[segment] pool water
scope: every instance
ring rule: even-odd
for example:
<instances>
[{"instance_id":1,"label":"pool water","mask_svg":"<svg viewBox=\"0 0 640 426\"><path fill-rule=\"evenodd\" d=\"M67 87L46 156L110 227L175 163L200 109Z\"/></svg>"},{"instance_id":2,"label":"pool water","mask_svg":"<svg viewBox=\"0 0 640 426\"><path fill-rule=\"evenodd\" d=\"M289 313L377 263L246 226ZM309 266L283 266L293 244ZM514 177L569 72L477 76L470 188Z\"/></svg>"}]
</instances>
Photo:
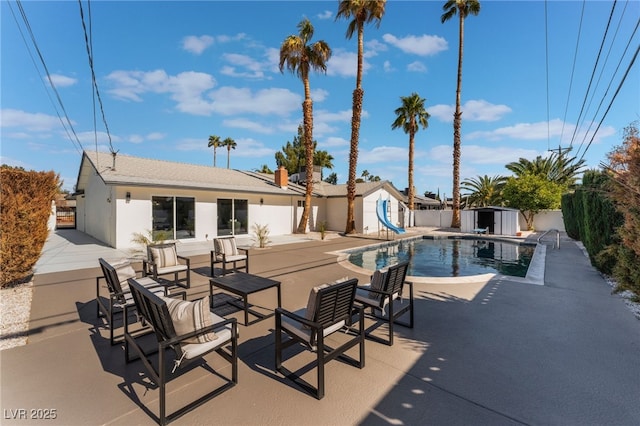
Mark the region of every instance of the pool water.
<instances>
[{"instance_id":1,"label":"pool water","mask_svg":"<svg viewBox=\"0 0 640 426\"><path fill-rule=\"evenodd\" d=\"M349 256L349 261L355 265L373 271L401 261L409 261L408 275L422 277L449 277L470 276L491 273L520 277L525 277L535 249L535 245L513 243L504 241L455 238L440 238L434 239L425 238L403 241L353 252Z\"/></svg>"}]
</instances>

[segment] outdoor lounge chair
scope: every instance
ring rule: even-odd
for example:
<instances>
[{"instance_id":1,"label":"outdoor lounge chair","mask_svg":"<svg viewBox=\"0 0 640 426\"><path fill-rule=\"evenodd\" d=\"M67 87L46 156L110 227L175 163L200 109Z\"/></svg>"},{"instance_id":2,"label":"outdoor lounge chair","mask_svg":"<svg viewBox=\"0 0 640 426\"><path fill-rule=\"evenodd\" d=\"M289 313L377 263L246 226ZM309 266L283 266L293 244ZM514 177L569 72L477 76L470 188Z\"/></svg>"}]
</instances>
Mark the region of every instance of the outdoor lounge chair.
<instances>
[{"instance_id":1,"label":"outdoor lounge chair","mask_svg":"<svg viewBox=\"0 0 640 426\"><path fill-rule=\"evenodd\" d=\"M190 259L186 257L178 255L175 243L162 243L158 244L152 244L147 246L147 259L143 261L145 274L150 276L157 282L160 276L173 275L173 285L188 289L190 286Z\"/></svg>"},{"instance_id":2,"label":"outdoor lounge chair","mask_svg":"<svg viewBox=\"0 0 640 426\"><path fill-rule=\"evenodd\" d=\"M307 308L293 313L281 308L276 308L276 350L275 369L294 381L318 399L323 399L325 392L324 376L325 364L338 356L359 368L363 368L365 364L365 342L363 308L354 306L355 291L357 284L357 279L344 281L316 287L311 291ZM285 369L282 364L282 353L284 349L300 342L307 349L317 353L317 359L311 364L298 371L305 371L315 366L317 370L317 388L302 380L297 373L291 372ZM325 345L325 339L332 334L346 328L348 332L348 340L335 349ZM343 353L349 349L359 344L359 362ZM352 320L357 313L359 329L356 334L351 328ZM283 333L290 337L283 343ZM339 339L344 340L344 336Z\"/></svg>"},{"instance_id":3,"label":"outdoor lounge chair","mask_svg":"<svg viewBox=\"0 0 640 426\"><path fill-rule=\"evenodd\" d=\"M388 267L387 271L379 270L375 272L369 285L358 287L355 298L357 303L361 304L370 312L367 316L379 322L387 322L389 337L385 340L371 334L372 328L367 329L367 337L386 344L390 346L393 345L394 329L394 323L412 328L414 323L413 298L413 283L405 280L409 262L402 262ZM401 322L397 320L408 311L409 317L409 322ZM408 301L403 298L403 292L405 284L409 287ZM372 326L374 330L381 324Z\"/></svg>"},{"instance_id":4,"label":"outdoor lounge chair","mask_svg":"<svg viewBox=\"0 0 640 426\"><path fill-rule=\"evenodd\" d=\"M97 304L96 311L98 318L105 317L110 330L110 344L122 343L122 340L116 342L114 338L114 318L116 314L123 314L123 325L126 333L128 328L130 311L135 305L130 292L127 280L137 276L136 272L131 264L128 260L124 259L118 262L110 263L99 257L99 262L103 275L96 278L96 300ZM166 295L168 291L167 287L159 284L149 278L145 278L140 280L142 284L150 288L154 293L159 294ZM109 300L108 304L104 303L100 295L101 283L103 279L106 283L109 294ZM176 293L184 298L186 298L186 294Z\"/></svg>"},{"instance_id":5,"label":"outdoor lounge chair","mask_svg":"<svg viewBox=\"0 0 640 426\"><path fill-rule=\"evenodd\" d=\"M238 248L235 237L233 236L224 236L214 238L213 242L214 250L211 251L210 256L211 276L215 277L214 268L215 264L221 263L224 276L227 272L227 264L233 264L233 270L236 271L243 268L246 273L249 273L249 253L248 249ZM241 261L241 266L236 265Z\"/></svg>"},{"instance_id":6,"label":"outdoor lounge chair","mask_svg":"<svg viewBox=\"0 0 640 426\"><path fill-rule=\"evenodd\" d=\"M174 300L160 297L143 286L139 280L131 278L129 283L135 304L140 315L150 327L157 340L157 349L147 354L140 343L144 336L129 333L125 334L125 352L128 363L136 359L129 359L130 346L142 361L149 379L159 387L159 410L158 421L160 425L164 425L197 407L232 387L238 382L237 334L237 322L235 318L225 319L210 312L208 297L192 302ZM166 411L166 387L168 382L180 375L175 371L196 361L204 362L203 368L211 373L216 380L224 379L225 383L212 391L168 415ZM231 364L231 378L226 377L215 370L203 360L204 356L214 351ZM150 355L158 353L156 367Z\"/></svg>"}]
</instances>

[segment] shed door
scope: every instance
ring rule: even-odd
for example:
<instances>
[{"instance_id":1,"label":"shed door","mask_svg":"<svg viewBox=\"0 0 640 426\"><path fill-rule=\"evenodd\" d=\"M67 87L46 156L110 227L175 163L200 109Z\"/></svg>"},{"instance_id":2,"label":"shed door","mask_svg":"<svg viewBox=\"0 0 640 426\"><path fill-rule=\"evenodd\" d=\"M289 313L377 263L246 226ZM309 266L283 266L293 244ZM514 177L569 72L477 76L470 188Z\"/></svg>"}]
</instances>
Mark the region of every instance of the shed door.
<instances>
[{"instance_id":1,"label":"shed door","mask_svg":"<svg viewBox=\"0 0 640 426\"><path fill-rule=\"evenodd\" d=\"M489 233L493 234L495 230L494 227L494 211L488 210L490 211L478 211L477 228L489 228Z\"/></svg>"}]
</instances>

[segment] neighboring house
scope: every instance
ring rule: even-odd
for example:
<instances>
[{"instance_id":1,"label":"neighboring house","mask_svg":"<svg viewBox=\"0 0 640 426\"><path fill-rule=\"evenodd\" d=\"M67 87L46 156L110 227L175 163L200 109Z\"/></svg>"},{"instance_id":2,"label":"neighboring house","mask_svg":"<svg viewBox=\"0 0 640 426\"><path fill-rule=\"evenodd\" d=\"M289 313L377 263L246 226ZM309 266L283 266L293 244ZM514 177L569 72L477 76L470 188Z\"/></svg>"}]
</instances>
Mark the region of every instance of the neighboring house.
<instances>
[{"instance_id":1,"label":"neighboring house","mask_svg":"<svg viewBox=\"0 0 640 426\"><path fill-rule=\"evenodd\" d=\"M281 167L274 175L142 158L110 153L85 151L82 158L76 187L77 203L76 228L115 248L128 248L134 245L131 240L134 233L166 231L171 239L182 241L211 240L214 236L251 234L253 224L269 225L270 235L286 235L295 232L304 207L305 187L289 182L286 170ZM376 199L391 199L391 221L402 226L404 219L401 193L388 181L357 184L356 228L359 233L377 232ZM326 222L326 230L343 231L346 225L346 185L332 185L319 181L314 187L309 229L317 230L321 222Z\"/></svg>"}]
</instances>

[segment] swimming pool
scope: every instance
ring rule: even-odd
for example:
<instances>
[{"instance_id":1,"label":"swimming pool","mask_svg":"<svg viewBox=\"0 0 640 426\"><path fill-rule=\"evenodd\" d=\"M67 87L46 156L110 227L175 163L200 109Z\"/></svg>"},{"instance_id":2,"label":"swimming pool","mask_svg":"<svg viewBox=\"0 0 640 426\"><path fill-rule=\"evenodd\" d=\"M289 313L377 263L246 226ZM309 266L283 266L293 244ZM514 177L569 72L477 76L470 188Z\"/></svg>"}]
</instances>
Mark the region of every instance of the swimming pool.
<instances>
[{"instance_id":1,"label":"swimming pool","mask_svg":"<svg viewBox=\"0 0 640 426\"><path fill-rule=\"evenodd\" d=\"M535 250L535 244L528 244L498 240L470 238L425 238L405 240L379 246L352 251L348 256L348 261L356 266L373 271L400 261L409 261L408 275L420 277L458 277L471 276L489 273L494 273L525 278Z\"/></svg>"}]
</instances>

